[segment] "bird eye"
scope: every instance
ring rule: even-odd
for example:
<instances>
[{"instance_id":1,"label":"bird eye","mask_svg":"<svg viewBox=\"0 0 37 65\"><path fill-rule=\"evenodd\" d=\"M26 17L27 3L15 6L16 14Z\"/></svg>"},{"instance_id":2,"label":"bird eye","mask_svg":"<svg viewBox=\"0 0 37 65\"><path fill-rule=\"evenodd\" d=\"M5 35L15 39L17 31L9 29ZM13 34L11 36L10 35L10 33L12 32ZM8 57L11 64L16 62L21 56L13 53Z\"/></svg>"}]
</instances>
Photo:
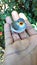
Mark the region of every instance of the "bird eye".
<instances>
[{"instance_id":1,"label":"bird eye","mask_svg":"<svg viewBox=\"0 0 37 65\"><path fill-rule=\"evenodd\" d=\"M23 25L23 22L18 23L21 25Z\"/></svg>"}]
</instances>

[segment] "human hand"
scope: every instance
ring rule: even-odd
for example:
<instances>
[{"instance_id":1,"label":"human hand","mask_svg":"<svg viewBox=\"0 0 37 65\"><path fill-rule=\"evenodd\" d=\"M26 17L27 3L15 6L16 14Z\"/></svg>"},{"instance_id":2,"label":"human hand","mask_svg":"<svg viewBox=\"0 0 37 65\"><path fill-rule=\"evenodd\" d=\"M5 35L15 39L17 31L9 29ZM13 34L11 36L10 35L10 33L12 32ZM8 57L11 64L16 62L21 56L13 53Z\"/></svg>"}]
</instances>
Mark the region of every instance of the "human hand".
<instances>
[{"instance_id":1,"label":"human hand","mask_svg":"<svg viewBox=\"0 0 37 65\"><path fill-rule=\"evenodd\" d=\"M24 32L17 34L15 33L11 34L10 30L10 26L12 22L10 18L11 17L6 17L6 25L5 23L4 27L5 41L5 48L4 61L4 65L37 65L37 32L33 29L31 25L28 21L28 20L24 14L23 13L19 13L19 14L15 11L12 12L12 17L14 21L18 20L19 18L23 18L24 19L27 26L26 32L25 30Z\"/></svg>"}]
</instances>

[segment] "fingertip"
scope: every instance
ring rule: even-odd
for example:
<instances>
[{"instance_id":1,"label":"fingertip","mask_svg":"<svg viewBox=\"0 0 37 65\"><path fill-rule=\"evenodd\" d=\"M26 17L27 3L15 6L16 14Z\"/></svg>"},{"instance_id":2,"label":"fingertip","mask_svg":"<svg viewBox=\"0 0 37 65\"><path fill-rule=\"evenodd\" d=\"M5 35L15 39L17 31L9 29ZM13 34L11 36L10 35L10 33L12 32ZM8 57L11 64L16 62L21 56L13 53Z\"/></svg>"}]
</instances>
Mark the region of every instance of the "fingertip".
<instances>
[{"instance_id":1,"label":"fingertip","mask_svg":"<svg viewBox=\"0 0 37 65\"><path fill-rule=\"evenodd\" d=\"M7 16L5 20L6 20L6 23L11 24L12 22L11 18L9 17L11 16Z\"/></svg>"},{"instance_id":2,"label":"fingertip","mask_svg":"<svg viewBox=\"0 0 37 65\"><path fill-rule=\"evenodd\" d=\"M27 20L27 17L23 14L25 13L19 13L19 17L25 19L23 20Z\"/></svg>"},{"instance_id":3,"label":"fingertip","mask_svg":"<svg viewBox=\"0 0 37 65\"><path fill-rule=\"evenodd\" d=\"M19 19L19 16L17 11L12 11L12 14L11 12L13 20L16 21Z\"/></svg>"},{"instance_id":4,"label":"fingertip","mask_svg":"<svg viewBox=\"0 0 37 65\"><path fill-rule=\"evenodd\" d=\"M19 12L16 11L12 11L11 15L12 14L14 15Z\"/></svg>"},{"instance_id":5,"label":"fingertip","mask_svg":"<svg viewBox=\"0 0 37 65\"><path fill-rule=\"evenodd\" d=\"M14 11L11 12L14 13L14 14L18 12L14 10Z\"/></svg>"}]
</instances>

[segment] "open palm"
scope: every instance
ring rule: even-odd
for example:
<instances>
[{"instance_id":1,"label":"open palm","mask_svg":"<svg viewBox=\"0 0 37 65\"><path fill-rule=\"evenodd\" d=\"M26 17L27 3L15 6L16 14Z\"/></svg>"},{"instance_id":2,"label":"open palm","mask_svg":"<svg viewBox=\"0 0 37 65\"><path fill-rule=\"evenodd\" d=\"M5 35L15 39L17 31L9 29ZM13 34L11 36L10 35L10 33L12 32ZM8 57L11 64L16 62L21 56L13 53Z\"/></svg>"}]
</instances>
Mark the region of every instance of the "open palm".
<instances>
[{"instance_id":1,"label":"open palm","mask_svg":"<svg viewBox=\"0 0 37 65\"><path fill-rule=\"evenodd\" d=\"M23 13L19 13L19 14L15 11L12 12L12 17L14 21L16 21L20 18L23 18L24 19L27 26L26 32L25 30L24 32L17 34L18 33L13 33L11 34L10 30L10 26L12 22L11 18L9 17L10 16L6 17L6 24L4 26L5 40L5 44L6 42L5 47L5 52L4 57L5 57L4 61L4 65L37 65L37 32L33 29L31 25L28 21L28 20L24 14Z\"/></svg>"}]
</instances>

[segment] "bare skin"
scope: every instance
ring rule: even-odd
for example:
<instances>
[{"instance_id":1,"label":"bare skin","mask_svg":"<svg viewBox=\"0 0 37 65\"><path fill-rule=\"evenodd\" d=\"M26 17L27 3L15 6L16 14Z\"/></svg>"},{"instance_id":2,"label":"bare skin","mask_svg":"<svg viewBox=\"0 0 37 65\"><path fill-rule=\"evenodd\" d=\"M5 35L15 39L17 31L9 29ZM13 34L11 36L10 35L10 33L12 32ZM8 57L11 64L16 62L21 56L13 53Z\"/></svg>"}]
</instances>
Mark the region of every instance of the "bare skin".
<instances>
[{"instance_id":1,"label":"bare skin","mask_svg":"<svg viewBox=\"0 0 37 65\"><path fill-rule=\"evenodd\" d=\"M23 13L19 13L19 14L15 11L14 11L10 14L12 14L12 17L14 21L18 20L19 18L23 18L24 19L26 24L27 24L28 27L27 27L26 31L23 32L19 34L13 33L11 36L10 28L9 27L12 22L10 19L8 22L7 18L8 20L8 16L6 19L6 25L5 23L4 27L5 41L5 52L4 57L5 57L4 61L4 65L37 65L37 33L32 27L27 18ZM9 21L10 21L10 22L9 23Z\"/></svg>"}]
</instances>

